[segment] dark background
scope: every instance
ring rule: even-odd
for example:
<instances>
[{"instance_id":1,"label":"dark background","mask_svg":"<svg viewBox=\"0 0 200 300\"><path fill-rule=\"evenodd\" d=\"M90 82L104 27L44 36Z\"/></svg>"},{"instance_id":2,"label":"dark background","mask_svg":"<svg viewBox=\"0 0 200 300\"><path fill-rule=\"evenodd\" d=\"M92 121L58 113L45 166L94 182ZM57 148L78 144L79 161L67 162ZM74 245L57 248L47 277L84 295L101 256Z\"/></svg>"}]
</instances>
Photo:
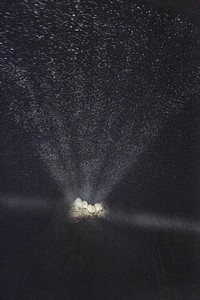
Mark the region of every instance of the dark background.
<instances>
[{"instance_id":1,"label":"dark background","mask_svg":"<svg viewBox=\"0 0 200 300\"><path fill-rule=\"evenodd\" d=\"M200 242L199 235L194 233L165 230L161 228L142 228L117 222L113 223L108 220L88 221L73 224L69 222L67 213L72 200L79 196L90 202L103 200L110 210L126 213L140 212L198 222L200 217L199 204L199 116L200 29L199 25L200 1L59 1L0 1L0 95L1 99L0 122L0 184L1 266L0 299L175 299L200 300Z\"/></svg>"}]
</instances>

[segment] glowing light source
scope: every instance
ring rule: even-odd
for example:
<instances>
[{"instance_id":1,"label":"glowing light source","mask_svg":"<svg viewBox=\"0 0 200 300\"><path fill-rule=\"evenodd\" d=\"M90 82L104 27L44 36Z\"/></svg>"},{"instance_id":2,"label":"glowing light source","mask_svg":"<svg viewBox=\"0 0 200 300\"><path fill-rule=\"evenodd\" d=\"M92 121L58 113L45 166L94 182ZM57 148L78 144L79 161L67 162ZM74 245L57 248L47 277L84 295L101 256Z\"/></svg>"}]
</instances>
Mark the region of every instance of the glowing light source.
<instances>
[{"instance_id":1,"label":"glowing light source","mask_svg":"<svg viewBox=\"0 0 200 300\"><path fill-rule=\"evenodd\" d=\"M79 198L78 198L72 203L71 210L71 217L76 220L90 218L101 218L106 216L107 212L106 208L105 207L102 202L96 203L94 205L90 204L89 205L87 201L83 201Z\"/></svg>"}]
</instances>

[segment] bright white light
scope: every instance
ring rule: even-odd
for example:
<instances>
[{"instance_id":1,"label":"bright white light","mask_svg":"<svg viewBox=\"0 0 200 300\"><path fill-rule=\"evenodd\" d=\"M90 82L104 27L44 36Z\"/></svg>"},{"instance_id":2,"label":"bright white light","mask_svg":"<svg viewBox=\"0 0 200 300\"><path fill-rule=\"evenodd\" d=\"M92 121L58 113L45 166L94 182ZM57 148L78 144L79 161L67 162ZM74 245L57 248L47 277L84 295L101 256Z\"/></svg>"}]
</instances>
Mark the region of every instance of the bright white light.
<instances>
[{"instance_id":1,"label":"bright white light","mask_svg":"<svg viewBox=\"0 0 200 300\"><path fill-rule=\"evenodd\" d=\"M73 219L77 219L92 218L97 218L104 217L107 213L107 212L102 202L96 203L94 205L90 204L87 203L87 201L83 201L79 198L78 198L72 203L71 212L71 216Z\"/></svg>"}]
</instances>

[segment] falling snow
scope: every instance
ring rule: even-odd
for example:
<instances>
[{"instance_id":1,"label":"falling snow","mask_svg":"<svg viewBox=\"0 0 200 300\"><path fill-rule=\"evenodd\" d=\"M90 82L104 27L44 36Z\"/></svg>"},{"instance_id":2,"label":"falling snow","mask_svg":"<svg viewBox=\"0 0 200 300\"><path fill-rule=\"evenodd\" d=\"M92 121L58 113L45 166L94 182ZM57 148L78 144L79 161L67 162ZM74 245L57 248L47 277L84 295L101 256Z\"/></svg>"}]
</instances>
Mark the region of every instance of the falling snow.
<instances>
[{"instance_id":1,"label":"falling snow","mask_svg":"<svg viewBox=\"0 0 200 300\"><path fill-rule=\"evenodd\" d=\"M4 111L15 124L19 131L32 134L32 146L40 157L41 163L68 199L80 196L89 201L104 201L113 189L154 144L164 128L175 118L183 113L189 101L197 101L199 92L199 75L200 71L198 59L200 34L198 27L181 14L172 13L165 9L159 11L149 5L127 1L111 1L102 3L95 1L69 1L34 0L6 4L2 3L0 13L0 56L1 78L1 96L4 106ZM2 133L5 145L8 138L6 129Z\"/></svg>"}]
</instances>

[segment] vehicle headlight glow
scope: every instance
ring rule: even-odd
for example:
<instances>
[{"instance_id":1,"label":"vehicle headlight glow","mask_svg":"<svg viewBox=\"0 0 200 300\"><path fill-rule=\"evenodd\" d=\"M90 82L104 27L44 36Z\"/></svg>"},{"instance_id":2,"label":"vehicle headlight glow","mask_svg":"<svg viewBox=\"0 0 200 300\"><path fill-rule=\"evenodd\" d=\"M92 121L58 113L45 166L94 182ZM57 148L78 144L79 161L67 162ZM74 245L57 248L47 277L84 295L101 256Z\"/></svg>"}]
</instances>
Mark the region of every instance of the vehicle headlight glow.
<instances>
[{"instance_id":1,"label":"vehicle headlight glow","mask_svg":"<svg viewBox=\"0 0 200 300\"><path fill-rule=\"evenodd\" d=\"M72 203L71 210L71 216L73 219L77 219L96 218L101 218L106 216L107 212L107 211L103 203L102 202L98 202L94 204L93 205L88 203L87 201L83 201L79 198L78 198Z\"/></svg>"}]
</instances>

